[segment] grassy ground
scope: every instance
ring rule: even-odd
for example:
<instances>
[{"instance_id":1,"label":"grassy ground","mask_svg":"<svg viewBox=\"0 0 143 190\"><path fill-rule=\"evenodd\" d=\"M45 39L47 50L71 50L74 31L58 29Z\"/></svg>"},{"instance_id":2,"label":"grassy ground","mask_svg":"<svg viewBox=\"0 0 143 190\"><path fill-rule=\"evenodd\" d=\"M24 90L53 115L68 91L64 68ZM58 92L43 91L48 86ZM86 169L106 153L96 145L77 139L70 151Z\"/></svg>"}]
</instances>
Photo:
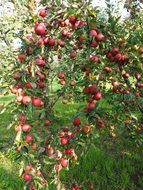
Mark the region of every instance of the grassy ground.
<instances>
[{"instance_id":1,"label":"grassy ground","mask_svg":"<svg viewBox=\"0 0 143 190\"><path fill-rule=\"evenodd\" d=\"M11 123L13 116L9 113L11 112L6 111L8 112L5 112L1 114L0 115L0 149L4 148L6 145L6 148L9 143L10 145L10 140L11 142L13 135L14 137L14 133L13 129L8 129L8 125ZM11 100L14 97L12 96L0 96L0 112L4 107L4 105L8 104Z\"/></svg>"},{"instance_id":2,"label":"grassy ground","mask_svg":"<svg viewBox=\"0 0 143 190\"><path fill-rule=\"evenodd\" d=\"M15 163L10 160L6 154L5 150L12 145L12 144L14 137L14 131L12 128L8 129L8 126L11 122L13 117L9 112L5 112L1 114L0 115L0 190L22 190L23 188L23 182L19 176L18 175L18 164ZM0 96L0 109L2 109L5 104L9 103L9 102L13 97L14 96L9 96L3 97L5 96Z\"/></svg>"},{"instance_id":3,"label":"grassy ground","mask_svg":"<svg viewBox=\"0 0 143 190\"><path fill-rule=\"evenodd\" d=\"M76 182L82 185L82 190L91 190L89 189L98 190L143 190L143 152L141 149L136 148L133 142L125 139L122 135L115 140L110 139L109 137L102 139L98 143L98 139L88 146L88 150L81 157L78 165L73 165L70 169L70 171L63 171L61 176L61 180L66 184L71 184L72 182ZM7 130L7 126L11 121L13 117L9 112L5 112L0 115L0 119L1 123L0 128L0 190L23 190L23 182L18 175L18 164L11 161L8 157L5 151L6 147L10 147L13 141L14 133L12 128L8 129ZM58 103L55 107L56 112L61 123L66 123L67 119L72 117L76 111L79 106L80 105L72 103L65 105ZM0 103L1 107L10 101L12 97L8 96L9 97L0 97Z\"/></svg>"},{"instance_id":4,"label":"grassy ground","mask_svg":"<svg viewBox=\"0 0 143 190\"><path fill-rule=\"evenodd\" d=\"M14 163L9 159L7 157L4 153L0 153L0 190L22 190L23 188L23 182L19 176L18 175L17 168L18 170L18 165L15 163Z\"/></svg>"}]
</instances>

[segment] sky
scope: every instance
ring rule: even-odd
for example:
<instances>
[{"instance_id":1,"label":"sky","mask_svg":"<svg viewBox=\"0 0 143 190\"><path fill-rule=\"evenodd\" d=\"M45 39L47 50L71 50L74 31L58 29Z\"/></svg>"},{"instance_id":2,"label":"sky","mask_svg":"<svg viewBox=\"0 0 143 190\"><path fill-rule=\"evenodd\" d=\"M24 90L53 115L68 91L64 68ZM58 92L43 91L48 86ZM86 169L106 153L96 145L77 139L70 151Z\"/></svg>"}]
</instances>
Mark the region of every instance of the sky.
<instances>
[{"instance_id":1,"label":"sky","mask_svg":"<svg viewBox=\"0 0 143 190\"><path fill-rule=\"evenodd\" d=\"M115 7L114 14L116 15L118 11L122 16L123 17L129 16L127 15L129 14L126 9L122 8L124 7L124 4L125 0L110 0L110 1ZM14 5L13 7L12 3L8 2L6 3L7 0L0 0L0 16L2 16L4 12L5 13L9 15L13 14L14 9ZM94 7L98 6L99 8L99 9L103 10L107 7L105 1L106 0L93 0L92 3L92 4ZM120 2L118 8L117 6L117 2Z\"/></svg>"},{"instance_id":2,"label":"sky","mask_svg":"<svg viewBox=\"0 0 143 190\"><path fill-rule=\"evenodd\" d=\"M110 2L114 7L113 11L113 15L122 15L120 16L124 19L125 17L129 17L130 15L127 10L127 9L124 8L124 6L125 0L110 0ZM103 9L107 8L107 6L105 2L105 0L93 0L92 3L92 4L95 8L97 6L100 8L98 9Z\"/></svg>"},{"instance_id":3,"label":"sky","mask_svg":"<svg viewBox=\"0 0 143 190\"><path fill-rule=\"evenodd\" d=\"M103 0L93 0L92 2L93 6L105 6L105 1Z\"/></svg>"}]
</instances>

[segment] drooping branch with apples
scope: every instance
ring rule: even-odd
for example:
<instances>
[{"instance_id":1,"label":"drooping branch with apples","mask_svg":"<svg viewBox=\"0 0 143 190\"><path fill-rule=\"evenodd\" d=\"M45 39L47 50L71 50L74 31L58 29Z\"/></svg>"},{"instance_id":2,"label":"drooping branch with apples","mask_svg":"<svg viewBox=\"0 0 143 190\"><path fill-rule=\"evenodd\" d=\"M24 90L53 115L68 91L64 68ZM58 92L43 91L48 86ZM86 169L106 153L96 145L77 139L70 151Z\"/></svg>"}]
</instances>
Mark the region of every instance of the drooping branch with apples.
<instances>
[{"instance_id":1,"label":"drooping branch with apples","mask_svg":"<svg viewBox=\"0 0 143 190\"><path fill-rule=\"evenodd\" d=\"M31 19L20 35L22 41L22 45L17 56L17 60L14 64L10 91L17 96L15 102L19 115L18 113L15 129L17 134L14 144L14 148L20 157L22 167L21 174L26 183L26 187L30 189L39 189L48 186L52 181L59 184L61 188L68 189L67 185L60 184L60 172L69 168L78 161L78 157L83 154L94 141L94 132L107 131L112 138L116 138L113 125L120 125L119 122L113 123L117 120L123 120L127 126L126 117L133 121L132 122L137 124L136 131L142 131L141 115L137 121L132 116L135 103L142 99L142 91L143 87L142 76L142 65L139 65L142 59L143 51L142 46L136 49L129 46L130 42L130 36L126 39L127 34L121 26L113 20L114 28L110 32L110 27L108 23L99 22L96 16L96 11L89 6L84 6L83 1L82 4L78 3L72 7L61 6L55 3L47 8L43 8L39 10L39 14ZM55 113L54 106L60 101L67 106L69 101L82 103L73 118L68 118L68 125L58 126L59 119ZM112 106L107 109L103 110L101 106L104 100ZM70 190L79 190L80 186L76 182L70 186ZM125 115L125 120L119 117L124 114L125 109L129 110ZM79 145L80 141L86 143L86 148ZM139 61L135 58L138 53ZM80 5L83 8L79 10ZM141 109L141 105L137 104ZM119 29L123 31L118 32Z\"/></svg>"}]
</instances>

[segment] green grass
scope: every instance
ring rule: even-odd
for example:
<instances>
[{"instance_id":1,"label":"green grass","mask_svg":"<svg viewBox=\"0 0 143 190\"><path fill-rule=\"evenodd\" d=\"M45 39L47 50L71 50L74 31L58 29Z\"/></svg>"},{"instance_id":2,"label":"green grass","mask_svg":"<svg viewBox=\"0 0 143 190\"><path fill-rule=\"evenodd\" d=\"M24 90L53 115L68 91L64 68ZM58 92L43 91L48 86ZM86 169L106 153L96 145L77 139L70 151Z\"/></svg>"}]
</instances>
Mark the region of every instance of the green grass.
<instances>
[{"instance_id":1,"label":"green grass","mask_svg":"<svg viewBox=\"0 0 143 190\"><path fill-rule=\"evenodd\" d=\"M14 163L9 159L7 158L5 154L1 153L0 154L0 190L22 190L23 188L23 182L19 176L18 177L18 173L17 171L18 165Z\"/></svg>"},{"instance_id":2,"label":"green grass","mask_svg":"<svg viewBox=\"0 0 143 190\"><path fill-rule=\"evenodd\" d=\"M4 96L1 95L0 98L0 104L6 103L12 100L15 96L14 95Z\"/></svg>"},{"instance_id":3,"label":"green grass","mask_svg":"<svg viewBox=\"0 0 143 190\"><path fill-rule=\"evenodd\" d=\"M0 115L0 150L5 147L9 147L10 144L10 147L13 140L14 136L14 131L11 127L9 130L9 124L11 124L13 119L13 115L10 112L10 110L5 112L1 114ZM14 97L15 96L12 95L8 96L0 96L0 112L4 107L4 105L8 104Z\"/></svg>"},{"instance_id":4,"label":"green grass","mask_svg":"<svg viewBox=\"0 0 143 190\"><path fill-rule=\"evenodd\" d=\"M11 117L10 113L6 112L0 115L0 122L1 120L0 125L0 148L7 146L7 144L11 145L14 134L14 130L13 129L9 129L8 127L8 123L9 125L12 121L12 115Z\"/></svg>"},{"instance_id":5,"label":"green grass","mask_svg":"<svg viewBox=\"0 0 143 190\"><path fill-rule=\"evenodd\" d=\"M9 114L11 113L7 111L1 114L0 115L0 190L22 190L23 188L23 183L22 179L18 176L18 164L15 163L7 156L6 151L9 147L10 148L13 143L14 137L14 133L15 135L13 128L8 129L9 124L11 123L13 119L13 115ZM2 109L5 104L9 103L14 96L0 96L0 110Z\"/></svg>"},{"instance_id":6,"label":"green grass","mask_svg":"<svg viewBox=\"0 0 143 190\"><path fill-rule=\"evenodd\" d=\"M142 162L143 151L135 146L133 141L131 141L127 138L126 140L122 134L114 140L105 133L102 138L93 138L92 144L88 144L87 150L85 149L84 153L79 160L77 164L71 164L69 171L63 170L61 174L61 181L65 184L67 184L67 190L69 189L69 184L76 182L81 185L81 190L90 190L92 185L94 190L143 190L143 160ZM19 166L18 163L14 163L7 155L5 150L12 145L15 136L13 128L8 129L7 126L12 121L13 117L10 112L7 111L0 115L0 122L1 120L0 129L0 190L23 190L23 182L18 175ZM76 112L77 109L80 109L81 104L77 104L72 102L64 105L59 102L55 105L55 114L60 125L65 124L70 121ZM12 96L4 97L0 96L0 105L3 105L7 103L11 100ZM107 106L105 102L102 102L104 108ZM55 190L55 188L51 186L50 190Z\"/></svg>"},{"instance_id":7,"label":"green grass","mask_svg":"<svg viewBox=\"0 0 143 190\"><path fill-rule=\"evenodd\" d=\"M73 118L73 116L75 116L77 112L77 110L81 110L81 107L85 104L81 103L83 104L79 104L77 103L71 102L67 104L62 104L61 102L57 102L54 107L55 115L57 119L58 117L59 122L64 125L64 124L68 124L66 123L72 122Z\"/></svg>"},{"instance_id":8,"label":"green grass","mask_svg":"<svg viewBox=\"0 0 143 190\"><path fill-rule=\"evenodd\" d=\"M71 171L67 172L67 171L63 172L62 179L65 183L70 183L70 179L74 179L80 184L82 184L82 190L86 190L90 189L90 184L94 184L94 189L99 190L103 189L104 190L138 190L142 190L143 188L143 177L142 179L143 173L143 164L141 156L138 155L138 153L135 153L130 156L128 155L122 155L117 157L114 155L110 154L106 154L105 151L94 146L91 146L85 156L80 159L79 161L79 165L76 165L69 170Z\"/></svg>"}]
</instances>

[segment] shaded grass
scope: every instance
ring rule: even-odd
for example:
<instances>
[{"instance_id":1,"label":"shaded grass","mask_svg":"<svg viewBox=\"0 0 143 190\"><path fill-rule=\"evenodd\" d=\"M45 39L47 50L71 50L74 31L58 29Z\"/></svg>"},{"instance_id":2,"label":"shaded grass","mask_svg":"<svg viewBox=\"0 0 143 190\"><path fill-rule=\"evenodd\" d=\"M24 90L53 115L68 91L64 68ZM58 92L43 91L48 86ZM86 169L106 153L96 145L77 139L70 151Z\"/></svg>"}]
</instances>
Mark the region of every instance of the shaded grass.
<instances>
[{"instance_id":1,"label":"shaded grass","mask_svg":"<svg viewBox=\"0 0 143 190\"><path fill-rule=\"evenodd\" d=\"M22 179L18 176L17 169L18 169L18 165L17 165L7 158L5 154L0 153L0 190L22 190L23 188L23 183Z\"/></svg>"},{"instance_id":2,"label":"shaded grass","mask_svg":"<svg viewBox=\"0 0 143 190\"><path fill-rule=\"evenodd\" d=\"M10 113L6 112L0 115L0 122L1 120L0 125L0 148L10 145L11 146L12 141L14 137L14 130L12 128L8 129L8 124L10 124L12 120L12 116L13 117Z\"/></svg>"},{"instance_id":3,"label":"shaded grass","mask_svg":"<svg viewBox=\"0 0 143 190\"><path fill-rule=\"evenodd\" d=\"M69 184L72 178L75 182L76 182L82 186L82 190L87 190L92 189L91 186L92 184L93 188L93 189L102 190L100 189L107 190L142 190L143 188L143 164L141 156L140 157L137 153L130 155L122 155L119 157L114 156L111 154L106 154L103 150L98 148L98 147L94 146L90 147L87 153L79 160L79 164L72 167L71 167L69 171L66 171L62 172L62 176L61 178L65 183Z\"/></svg>"},{"instance_id":4,"label":"shaded grass","mask_svg":"<svg viewBox=\"0 0 143 190\"><path fill-rule=\"evenodd\" d=\"M61 102L57 102L54 107L54 110L56 118L58 118L59 122L64 125L64 124L71 123L72 123L73 117L74 117L82 111L82 106L83 108L84 103L80 104L78 103L70 102L67 104L62 104Z\"/></svg>"},{"instance_id":5,"label":"shaded grass","mask_svg":"<svg viewBox=\"0 0 143 190\"><path fill-rule=\"evenodd\" d=\"M11 159L8 158L5 152L6 149L12 146L14 138L15 133L12 127L9 130L8 125L12 122L13 118L13 114L12 116L9 111L3 112L5 113L0 114L0 154L0 190L23 190L24 186L24 184L21 178L21 177L18 176L18 164L14 163ZM7 104L15 97L12 95L9 96L0 96L0 110L2 110L3 106Z\"/></svg>"}]
</instances>

